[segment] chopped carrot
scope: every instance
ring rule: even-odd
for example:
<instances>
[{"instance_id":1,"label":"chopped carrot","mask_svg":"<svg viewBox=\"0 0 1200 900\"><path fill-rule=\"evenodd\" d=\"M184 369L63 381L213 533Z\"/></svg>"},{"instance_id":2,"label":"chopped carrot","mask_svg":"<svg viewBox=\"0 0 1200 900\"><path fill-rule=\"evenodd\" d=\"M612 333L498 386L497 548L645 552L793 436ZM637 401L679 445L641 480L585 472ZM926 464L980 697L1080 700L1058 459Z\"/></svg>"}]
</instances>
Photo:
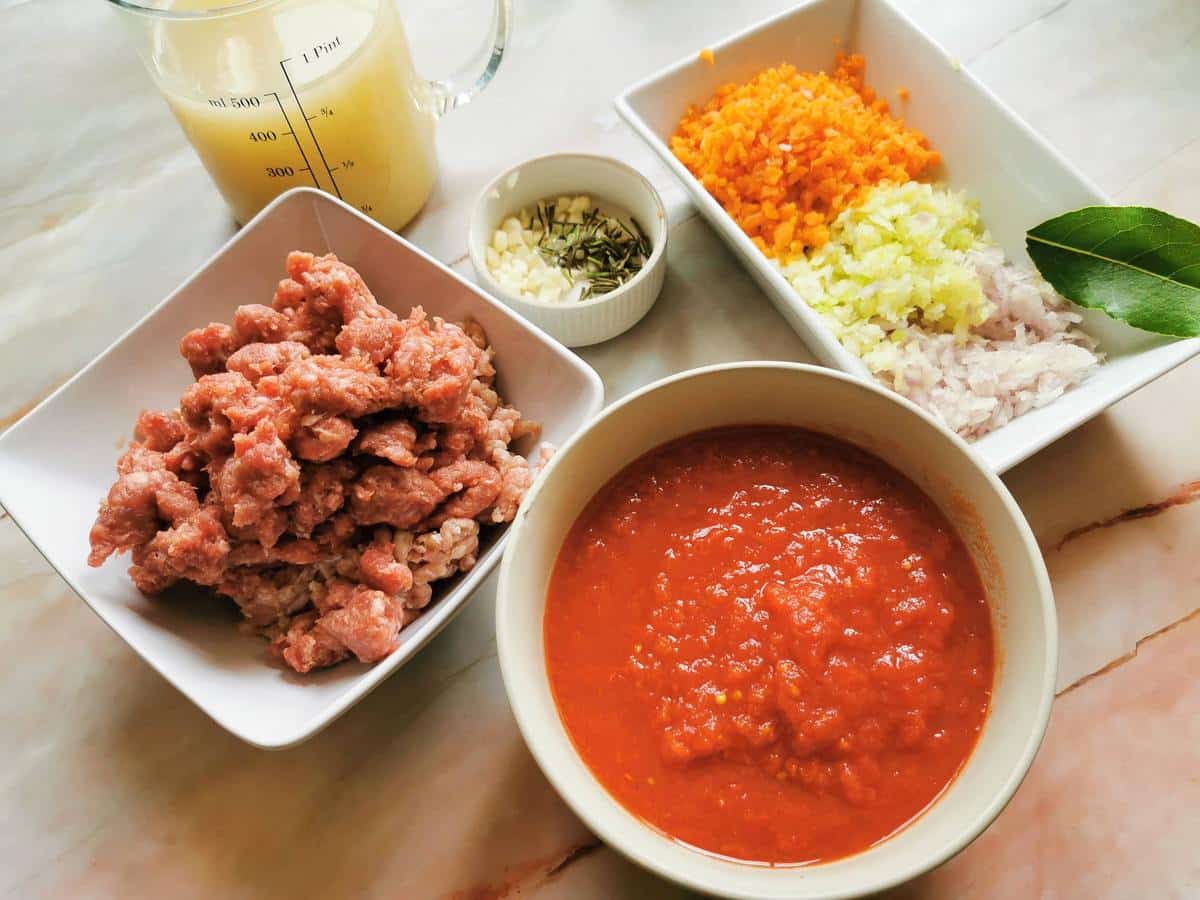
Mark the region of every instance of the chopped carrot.
<instances>
[{"instance_id":1,"label":"chopped carrot","mask_svg":"<svg viewBox=\"0 0 1200 900\"><path fill-rule=\"evenodd\" d=\"M908 101L910 98L910 92L908 88L902 86L897 89L897 94L901 101Z\"/></svg>"},{"instance_id":2,"label":"chopped carrot","mask_svg":"<svg viewBox=\"0 0 1200 900\"><path fill-rule=\"evenodd\" d=\"M712 50L706 47L699 52L699 58L710 65L715 64L715 56Z\"/></svg>"},{"instance_id":3,"label":"chopped carrot","mask_svg":"<svg viewBox=\"0 0 1200 900\"><path fill-rule=\"evenodd\" d=\"M689 108L670 142L674 153L767 255L785 261L829 241L829 224L846 208L877 183L910 181L941 160L923 135L890 116L886 104L864 82L865 59L838 53L835 74L801 73L789 64L765 70L745 84L724 84L702 109Z\"/></svg>"}]
</instances>

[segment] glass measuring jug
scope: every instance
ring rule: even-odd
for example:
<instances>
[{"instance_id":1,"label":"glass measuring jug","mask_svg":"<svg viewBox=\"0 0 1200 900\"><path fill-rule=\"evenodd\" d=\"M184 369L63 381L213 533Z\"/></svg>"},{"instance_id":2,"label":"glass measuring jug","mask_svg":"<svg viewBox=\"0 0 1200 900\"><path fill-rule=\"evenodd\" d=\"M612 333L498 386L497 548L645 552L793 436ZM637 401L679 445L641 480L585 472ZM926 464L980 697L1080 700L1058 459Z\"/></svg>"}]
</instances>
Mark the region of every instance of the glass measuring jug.
<instances>
[{"instance_id":1,"label":"glass measuring jug","mask_svg":"<svg viewBox=\"0 0 1200 900\"><path fill-rule=\"evenodd\" d=\"M107 0L124 14L145 65L237 220L243 224L282 191L301 185L315 186L342 199L395 231L417 214L432 192L436 170L434 127L436 118L469 101L490 82L502 58L509 29L511 0L495 0L489 37L482 49L461 70L443 81L425 81L415 73L401 19L391 0Z\"/></svg>"}]
</instances>

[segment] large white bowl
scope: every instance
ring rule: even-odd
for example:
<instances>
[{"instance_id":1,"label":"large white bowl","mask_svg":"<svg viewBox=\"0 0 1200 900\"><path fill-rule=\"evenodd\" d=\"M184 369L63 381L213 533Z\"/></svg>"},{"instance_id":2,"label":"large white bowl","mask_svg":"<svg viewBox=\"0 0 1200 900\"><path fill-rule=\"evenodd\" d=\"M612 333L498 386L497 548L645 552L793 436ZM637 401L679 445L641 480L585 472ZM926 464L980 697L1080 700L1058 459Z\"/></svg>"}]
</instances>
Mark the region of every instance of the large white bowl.
<instances>
[{"instance_id":1,"label":"large white bowl","mask_svg":"<svg viewBox=\"0 0 1200 900\"><path fill-rule=\"evenodd\" d=\"M1104 194L888 0L809 0L784 13L711 45L715 56L712 65L693 55L634 84L615 101L620 114L679 177L703 216L732 248L787 321L823 363L866 379L872 379L863 362L842 347L823 321L672 153L668 143L688 105L702 105L722 83L746 80L762 69L788 61L802 70L830 70L837 48L866 55L866 79L907 121L925 133L943 157L945 181L979 199L985 225L1010 257L1030 264L1024 248L1024 231L1044 220L1077 207L1109 203ZM972 445L994 471L1006 470L1135 390L1200 352L1200 340L1174 340L1139 331L1093 310L1083 310L1085 329L1098 340L1108 360L1092 377L1051 404L1021 416ZM901 86L910 90L912 99L899 105L897 91Z\"/></svg>"},{"instance_id":2,"label":"large white bowl","mask_svg":"<svg viewBox=\"0 0 1200 900\"><path fill-rule=\"evenodd\" d=\"M484 326L495 348L500 385L507 399L543 426L546 441L564 442L600 408L604 391L596 373L561 346L429 256L340 201L313 189L299 188L278 197L196 273L72 380L0 437L0 500L27 536L90 607L148 663L221 725L251 744L274 749L305 740L337 717L408 660L454 617L498 561L507 527L493 531L472 571L440 587L427 611L401 634L399 649L372 667L353 662L301 677L268 664L263 641L239 633L231 604L207 596L190 603L146 599L126 577L127 557L111 560L98 570L87 567L88 533L98 505L115 477L114 464L141 408L174 408L192 376L176 347L184 332L214 320L229 321L238 304L269 302L289 250L332 251L360 272L380 302L405 316L414 304L453 321L472 316Z\"/></svg>"},{"instance_id":3,"label":"large white bowl","mask_svg":"<svg viewBox=\"0 0 1200 900\"><path fill-rule=\"evenodd\" d=\"M547 777L580 817L608 844L657 873L698 890L739 898L827 898L859 896L903 882L943 862L980 834L1008 802L1031 764L1047 724L1055 684L1057 628L1049 580L1034 535L1002 482L959 440L911 404L874 385L829 370L797 364L757 362L698 369L660 381L611 406L558 452L519 512L501 568L497 609L497 644L506 689L523 736ZM926 813L893 837L851 858L805 867L772 867L741 863L709 855L675 842L624 809L600 785L577 754L559 718L547 677L543 639L543 617L548 580L565 534L592 495L620 469L657 445L699 429L742 423L779 423L799 426L847 440L874 453L905 474L937 502L969 547L987 590L997 645L997 664L991 710L977 747L957 779Z\"/></svg>"}]
</instances>

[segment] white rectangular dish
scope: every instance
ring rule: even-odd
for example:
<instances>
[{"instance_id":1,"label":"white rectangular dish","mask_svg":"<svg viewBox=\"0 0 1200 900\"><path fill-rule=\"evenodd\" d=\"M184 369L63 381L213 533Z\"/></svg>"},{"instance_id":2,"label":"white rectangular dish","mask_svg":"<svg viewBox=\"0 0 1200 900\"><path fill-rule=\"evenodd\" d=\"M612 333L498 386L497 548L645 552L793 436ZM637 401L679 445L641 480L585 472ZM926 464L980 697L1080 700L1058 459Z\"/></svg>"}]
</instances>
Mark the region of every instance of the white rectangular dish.
<instances>
[{"instance_id":1,"label":"white rectangular dish","mask_svg":"<svg viewBox=\"0 0 1200 900\"><path fill-rule=\"evenodd\" d=\"M114 464L142 408L174 408L193 376L176 348L184 332L212 321L229 321L240 303L269 302L289 251L333 252L359 271L380 302L404 316L416 305L454 322L472 316L484 327L496 351L498 379L506 399L543 426L543 439L560 445L601 409L604 388L595 372L573 354L440 263L340 201L311 189L300 187L281 196L254 219L197 272L85 369L0 437L0 501L27 536L87 604L149 664L228 731L259 747L280 748L311 737L400 667L456 615L499 560L507 526L487 534L477 565L436 592L428 611L401 632L399 649L373 666L350 662L302 677L270 664L262 640L238 632L234 604L210 597L150 599L138 593L126 575L127 558L113 559L97 570L87 567L88 533L98 505L115 478Z\"/></svg>"},{"instance_id":2,"label":"white rectangular dish","mask_svg":"<svg viewBox=\"0 0 1200 900\"><path fill-rule=\"evenodd\" d=\"M903 85L912 95L902 112L905 121L924 132L945 160L941 175L952 188L964 189L980 202L984 223L1009 257L1030 265L1024 249L1024 231L1044 220L1077 207L1110 203L1098 189L918 27L886 0L812 0L711 46L715 59L711 64L695 54L633 85L615 101L619 113L681 179L703 216L735 252L784 317L823 363L866 379L872 377L860 360L844 348L780 273L673 154L668 143L688 105L702 105L722 83L747 80L761 70L788 61L802 71L831 70L837 49L863 54L867 61L866 80L885 99ZM1200 340L1174 340L1138 331L1095 311L1084 311L1083 327L1098 341L1108 360L1090 378L1049 405L1025 414L971 445L995 472L1006 470L1127 395L1200 352Z\"/></svg>"}]
</instances>

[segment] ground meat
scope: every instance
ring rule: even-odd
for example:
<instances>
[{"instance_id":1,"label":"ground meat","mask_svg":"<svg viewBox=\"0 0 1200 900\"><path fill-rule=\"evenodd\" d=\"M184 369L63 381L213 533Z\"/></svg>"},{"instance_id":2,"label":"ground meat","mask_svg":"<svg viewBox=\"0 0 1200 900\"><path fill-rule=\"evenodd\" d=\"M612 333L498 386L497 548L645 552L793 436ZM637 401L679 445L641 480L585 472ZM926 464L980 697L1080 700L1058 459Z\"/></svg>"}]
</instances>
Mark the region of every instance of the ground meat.
<instances>
[{"instance_id":1,"label":"ground meat","mask_svg":"<svg viewBox=\"0 0 1200 900\"><path fill-rule=\"evenodd\" d=\"M360 316L376 318L396 318L394 313L378 304L358 272L332 255L318 257L308 253L294 252L289 255L286 265L289 277L303 285L307 305L319 312L334 311L341 323L347 323Z\"/></svg>"},{"instance_id":2,"label":"ground meat","mask_svg":"<svg viewBox=\"0 0 1200 900\"><path fill-rule=\"evenodd\" d=\"M103 503L90 533L91 550L88 561L91 566L101 565L111 554L127 551L152 540L161 528L183 520L197 511L199 506L195 488L164 469L148 471L133 471L122 475L112 487Z\"/></svg>"},{"instance_id":3,"label":"ground meat","mask_svg":"<svg viewBox=\"0 0 1200 900\"><path fill-rule=\"evenodd\" d=\"M342 324L336 312L328 309L319 311L310 304L303 285L290 278L279 282L272 303L273 308L287 315L291 324L289 339L302 343L314 354L327 354L335 351L335 340Z\"/></svg>"},{"instance_id":4,"label":"ground meat","mask_svg":"<svg viewBox=\"0 0 1200 900\"><path fill-rule=\"evenodd\" d=\"M418 417L424 421L433 423L453 421L467 400L481 351L460 327L437 318L429 319L418 306L411 312L403 339L386 364L386 374L401 385L407 403L416 408Z\"/></svg>"},{"instance_id":5,"label":"ground meat","mask_svg":"<svg viewBox=\"0 0 1200 900\"><path fill-rule=\"evenodd\" d=\"M253 525L276 507L289 505L299 497L300 468L278 436L272 423L261 422L250 434L238 434L233 437L235 453L232 459L224 463L212 485L234 526L241 527Z\"/></svg>"},{"instance_id":6,"label":"ground meat","mask_svg":"<svg viewBox=\"0 0 1200 900\"><path fill-rule=\"evenodd\" d=\"M463 459L431 472L429 477L448 498L429 523L436 526L448 519L457 518L472 519L490 507L501 493L503 480L501 473L492 465L484 461Z\"/></svg>"},{"instance_id":7,"label":"ground meat","mask_svg":"<svg viewBox=\"0 0 1200 900\"><path fill-rule=\"evenodd\" d=\"M234 428L226 412L233 405L243 409L254 393L254 386L239 373L221 373L202 376L183 393L180 404L181 418L189 430L187 441L194 449L210 458L231 452Z\"/></svg>"},{"instance_id":8,"label":"ground meat","mask_svg":"<svg viewBox=\"0 0 1200 900\"><path fill-rule=\"evenodd\" d=\"M487 521L498 523L512 521L520 504L533 481L533 473L524 457L506 451L494 459L502 477L502 484L494 505L488 514Z\"/></svg>"},{"instance_id":9,"label":"ground meat","mask_svg":"<svg viewBox=\"0 0 1200 900\"><path fill-rule=\"evenodd\" d=\"M364 663L376 662L394 651L400 629L413 619L413 613L393 598L381 591L339 580L331 586L321 607L314 611L295 617L287 631L275 640L273 647L286 663L298 672L305 673L317 667L330 665L352 654Z\"/></svg>"},{"instance_id":10,"label":"ground meat","mask_svg":"<svg viewBox=\"0 0 1200 900\"><path fill-rule=\"evenodd\" d=\"M223 371L227 359L239 346L233 329L228 325L221 323L212 323L207 326L190 331L180 340L179 351L191 367L194 377L198 378Z\"/></svg>"},{"instance_id":11,"label":"ground meat","mask_svg":"<svg viewBox=\"0 0 1200 900\"><path fill-rule=\"evenodd\" d=\"M286 631L273 641L272 649L289 666L300 674L305 674L316 668L332 666L348 657L350 652L337 638L316 628L318 614L313 610L294 617Z\"/></svg>"},{"instance_id":12,"label":"ground meat","mask_svg":"<svg viewBox=\"0 0 1200 900\"><path fill-rule=\"evenodd\" d=\"M134 471L151 471L157 469L165 469L201 491L207 487L204 457L189 446L182 443L164 453L148 449L143 445L134 442L117 462L117 473L121 475Z\"/></svg>"},{"instance_id":13,"label":"ground meat","mask_svg":"<svg viewBox=\"0 0 1200 900\"><path fill-rule=\"evenodd\" d=\"M166 456L163 452L152 450L140 443L131 444L124 454L117 460L117 471L119 475L124 475L134 472L149 472L167 469Z\"/></svg>"},{"instance_id":14,"label":"ground meat","mask_svg":"<svg viewBox=\"0 0 1200 900\"><path fill-rule=\"evenodd\" d=\"M469 570L475 563L479 540L479 523L472 519L449 519L436 530L422 535L415 540L408 554L408 561L413 573L414 589L407 602L414 608L420 608L428 602L431 592L423 589L434 581L448 577L456 572Z\"/></svg>"},{"instance_id":15,"label":"ground meat","mask_svg":"<svg viewBox=\"0 0 1200 900\"><path fill-rule=\"evenodd\" d=\"M135 425L133 435L135 441L154 451L165 452L172 449L186 437L186 430L179 411L163 412L152 410L144 410L139 416Z\"/></svg>"},{"instance_id":16,"label":"ground meat","mask_svg":"<svg viewBox=\"0 0 1200 900\"><path fill-rule=\"evenodd\" d=\"M507 451L509 445L515 438L522 421L520 413L512 407L502 407L494 408L485 427L483 441L489 459ZM533 426L532 431L540 430ZM525 429L526 434L532 429Z\"/></svg>"},{"instance_id":17,"label":"ground meat","mask_svg":"<svg viewBox=\"0 0 1200 900\"><path fill-rule=\"evenodd\" d=\"M196 379L183 393L178 411L144 411L137 420L133 441L117 462L117 477L92 527L89 564L100 565L114 553L131 552L130 578L141 591L156 595L181 580L203 585L236 603L249 625L270 639L272 651L286 665L302 673L352 657L372 663L395 649L400 631L432 600L435 583L474 566L482 523L510 521L533 476L524 459L510 450L511 442L532 430L495 392L492 351L478 323L451 324L415 308L404 320L377 303L358 273L333 257L293 252L270 305L238 306L231 325L214 323L186 334L179 346Z\"/></svg>"},{"instance_id":18,"label":"ground meat","mask_svg":"<svg viewBox=\"0 0 1200 900\"><path fill-rule=\"evenodd\" d=\"M363 428L354 446L354 453L359 454L368 454L383 458L397 466L407 468L415 467L420 453L435 446L436 438L431 434L419 436L416 428L409 421L397 419L369 425Z\"/></svg>"},{"instance_id":19,"label":"ground meat","mask_svg":"<svg viewBox=\"0 0 1200 900\"><path fill-rule=\"evenodd\" d=\"M288 278L279 283L272 304L275 310L290 316L289 339L302 342L315 353L326 354L336 351L336 339L344 325L361 316L372 318L395 318L394 313L378 305L357 272L330 255L321 258L308 253L292 252L287 259Z\"/></svg>"},{"instance_id":20,"label":"ground meat","mask_svg":"<svg viewBox=\"0 0 1200 900\"><path fill-rule=\"evenodd\" d=\"M495 409L496 394L485 388L478 393L471 393L455 417L447 426L447 431L461 431L470 436L472 444L481 443L487 438L489 423Z\"/></svg>"},{"instance_id":21,"label":"ground meat","mask_svg":"<svg viewBox=\"0 0 1200 900\"><path fill-rule=\"evenodd\" d=\"M206 459L203 455L191 447L186 440L162 455L167 469L199 489L207 489L207 483L205 471Z\"/></svg>"},{"instance_id":22,"label":"ground meat","mask_svg":"<svg viewBox=\"0 0 1200 900\"><path fill-rule=\"evenodd\" d=\"M406 331L405 324L394 318L384 318L362 316L344 325L339 333L335 343L338 352L345 356L360 355L366 357L374 364L382 364L395 352Z\"/></svg>"},{"instance_id":23,"label":"ground meat","mask_svg":"<svg viewBox=\"0 0 1200 900\"><path fill-rule=\"evenodd\" d=\"M238 307L234 314L233 329L239 347L257 343L265 343L269 344L287 341L291 328L291 322L287 316L271 307L260 304L250 304Z\"/></svg>"},{"instance_id":24,"label":"ground meat","mask_svg":"<svg viewBox=\"0 0 1200 900\"><path fill-rule=\"evenodd\" d=\"M351 490L350 511L359 525L388 524L400 529L410 528L429 516L445 496L445 492L429 476L412 469L405 469L386 464L379 464L366 469Z\"/></svg>"},{"instance_id":25,"label":"ground meat","mask_svg":"<svg viewBox=\"0 0 1200 900\"><path fill-rule=\"evenodd\" d=\"M306 537L312 534L314 529L342 508L345 501L346 487L356 470L347 460L337 460L323 464L304 464L301 471L300 490L296 501L289 509L292 530L295 534Z\"/></svg>"},{"instance_id":26,"label":"ground meat","mask_svg":"<svg viewBox=\"0 0 1200 900\"><path fill-rule=\"evenodd\" d=\"M360 575L363 583L394 596L408 592L413 584L413 574L407 564L407 547L403 560L397 558L397 547L391 531L386 528L376 528L373 540L362 553L360 559Z\"/></svg>"},{"instance_id":27,"label":"ground meat","mask_svg":"<svg viewBox=\"0 0 1200 900\"><path fill-rule=\"evenodd\" d=\"M284 563L292 565L308 565L323 561L329 555L316 542L306 539L292 538L285 541L266 546L256 541L239 543L228 550L228 565L232 567L274 565Z\"/></svg>"},{"instance_id":28,"label":"ground meat","mask_svg":"<svg viewBox=\"0 0 1200 900\"><path fill-rule=\"evenodd\" d=\"M478 381L474 381L464 404L452 421L440 426L440 435L432 459L432 467L439 468L449 465L469 455L487 457L482 448L489 438L489 426L497 408L499 400L496 391Z\"/></svg>"},{"instance_id":29,"label":"ground meat","mask_svg":"<svg viewBox=\"0 0 1200 900\"><path fill-rule=\"evenodd\" d=\"M303 413L316 413L326 415L343 415L355 418L377 413L400 404L403 400L402 392L392 380L381 375L376 367L365 357L346 358L336 355L321 355L294 362L281 376L283 387L295 408Z\"/></svg>"},{"instance_id":30,"label":"ground meat","mask_svg":"<svg viewBox=\"0 0 1200 900\"><path fill-rule=\"evenodd\" d=\"M490 354L490 348L485 330L479 322L471 317L467 317L460 325L463 331L482 352Z\"/></svg>"},{"instance_id":31,"label":"ground meat","mask_svg":"<svg viewBox=\"0 0 1200 900\"><path fill-rule=\"evenodd\" d=\"M495 409L487 426L482 448L485 458L499 471L502 481L501 487L494 504L484 517L486 521L497 523L511 521L515 516L519 505L533 481L534 474L525 458L508 450L509 444L518 437L540 433L540 426L535 423L526 423L522 421L520 413L512 407L500 406Z\"/></svg>"},{"instance_id":32,"label":"ground meat","mask_svg":"<svg viewBox=\"0 0 1200 900\"><path fill-rule=\"evenodd\" d=\"M373 589L365 585L356 585L343 606L325 613L317 620L316 629L332 637L364 663L375 662L385 657L395 648L399 630L405 622L405 611L402 604L382 591Z\"/></svg>"},{"instance_id":33,"label":"ground meat","mask_svg":"<svg viewBox=\"0 0 1200 900\"><path fill-rule=\"evenodd\" d=\"M349 419L339 416L309 416L301 420L301 424L291 442L291 448L297 458L317 462L328 461L340 455L348 448L358 431ZM305 424L309 419L313 420Z\"/></svg>"},{"instance_id":34,"label":"ground meat","mask_svg":"<svg viewBox=\"0 0 1200 900\"><path fill-rule=\"evenodd\" d=\"M470 429L458 427L448 427L439 433L435 445L423 452L417 461L416 466L419 470L427 472L437 468L443 468L467 457L473 452L477 439Z\"/></svg>"},{"instance_id":35,"label":"ground meat","mask_svg":"<svg viewBox=\"0 0 1200 900\"><path fill-rule=\"evenodd\" d=\"M284 536L289 524L288 509L275 507L263 509L260 516L249 524L236 525L233 521L233 509L226 509L218 490L210 490L205 500L205 505L210 507L220 519L231 539L237 544L248 543L256 543L264 548L271 548ZM221 467L230 460L224 459L210 464L209 471L213 473L212 482L216 485Z\"/></svg>"},{"instance_id":36,"label":"ground meat","mask_svg":"<svg viewBox=\"0 0 1200 900\"><path fill-rule=\"evenodd\" d=\"M230 546L227 535L217 516L210 509L198 509L167 528L158 532L148 542L133 548L130 576L140 591L149 594L159 593L177 581L185 579L201 585L215 585L225 574Z\"/></svg>"},{"instance_id":37,"label":"ground meat","mask_svg":"<svg viewBox=\"0 0 1200 900\"><path fill-rule=\"evenodd\" d=\"M350 512L340 512L333 515L325 522L313 530L313 538L320 546L332 554L345 555L351 551L351 545L359 528Z\"/></svg>"},{"instance_id":38,"label":"ground meat","mask_svg":"<svg viewBox=\"0 0 1200 900\"><path fill-rule=\"evenodd\" d=\"M304 344L293 341L281 341L276 343L265 343L259 342L246 344L230 355L226 363L227 371L239 373L253 384L257 384L264 376L281 375L291 362L309 357L311 353Z\"/></svg>"},{"instance_id":39,"label":"ground meat","mask_svg":"<svg viewBox=\"0 0 1200 900\"><path fill-rule=\"evenodd\" d=\"M218 592L233 599L248 622L255 627L266 627L285 620L288 616L301 610L310 603L310 584L317 573L313 565L262 569L245 567L231 569L217 587Z\"/></svg>"}]
</instances>

